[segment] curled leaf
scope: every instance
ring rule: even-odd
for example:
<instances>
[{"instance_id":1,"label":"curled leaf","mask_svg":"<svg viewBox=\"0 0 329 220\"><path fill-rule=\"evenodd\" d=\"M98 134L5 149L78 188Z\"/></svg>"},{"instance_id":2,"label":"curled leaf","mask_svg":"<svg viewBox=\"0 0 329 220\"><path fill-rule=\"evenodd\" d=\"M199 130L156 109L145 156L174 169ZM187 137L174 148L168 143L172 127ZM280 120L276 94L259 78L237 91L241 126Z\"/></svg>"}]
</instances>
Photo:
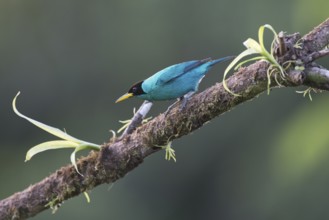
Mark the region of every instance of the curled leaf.
<instances>
[{"instance_id":1,"label":"curled leaf","mask_svg":"<svg viewBox=\"0 0 329 220\"><path fill-rule=\"evenodd\" d=\"M84 141L76 138L59 129L45 124L28 117L19 112L16 107L16 99L20 93L19 91L13 100L12 104L14 112L19 116L27 120L36 126L64 140L48 141L37 145L29 149L26 155L26 161L30 160L33 156L41 152L48 150L60 149L65 148L73 148L75 149L71 155L71 161L77 172L81 175L77 168L77 163L76 165L75 157L76 153L84 149L99 150L101 146L96 144Z\"/></svg>"},{"instance_id":2,"label":"curled leaf","mask_svg":"<svg viewBox=\"0 0 329 220\"><path fill-rule=\"evenodd\" d=\"M24 115L17 110L16 105L16 100L20 93L19 91L13 100L12 105L12 106L15 113L19 116L27 120L36 126L48 132L49 133L54 135L62 139L75 142L78 142L81 141L69 135L63 131L57 128L52 127L40 122L30 118Z\"/></svg>"},{"instance_id":3,"label":"curled leaf","mask_svg":"<svg viewBox=\"0 0 329 220\"><path fill-rule=\"evenodd\" d=\"M71 162L75 168L78 173L82 176L84 176L79 172L76 162L76 153L83 150L87 149L90 147L87 145L79 145L79 147L78 145L72 153L70 157Z\"/></svg>"},{"instance_id":4,"label":"curled leaf","mask_svg":"<svg viewBox=\"0 0 329 220\"><path fill-rule=\"evenodd\" d=\"M247 49L238 55L227 67L224 72L223 79L223 86L227 92L228 91L231 94L235 96L240 96L240 95L233 93L228 87L226 82L226 78L229 72L239 61L240 60L246 56L251 55L256 53L255 51Z\"/></svg>"},{"instance_id":5,"label":"curled leaf","mask_svg":"<svg viewBox=\"0 0 329 220\"><path fill-rule=\"evenodd\" d=\"M53 135L65 140L81 144L87 145L94 149L99 149L100 147L100 145L95 144L78 139L74 137L59 129L45 124L28 117L19 112L16 107L16 99L20 93L19 91L13 100L12 105L12 106L15 113L19 116L27 120L31 123L40 128Z\"/></svg>"},{"instance_id":6,"label":"curled leaf","mask_svg":"<svg viewBox=\"0 0 329 220\"><path fill-rule=\"evenodd\" d=\"M261 54L263 50L260 44L256 41L254 39L248 38L247 40L243 42L243 45L249 50L253 53L257 53Z\"/></svg>"},{"instance_id":7,"label":"curled leaf","mask_svg":"<svg viewBox=\"0 0 329 220\"><path fill-rule=\"evenodd\" d=\"M29 149L26 155L26 157L25 162L29 160L35 155L41 152L48 150L52 150L66 148L76 148L80 145L76 143L71 141L61 140L57 140L55 141L50 141L39 144Z\"/></svg>"}]
</instances>

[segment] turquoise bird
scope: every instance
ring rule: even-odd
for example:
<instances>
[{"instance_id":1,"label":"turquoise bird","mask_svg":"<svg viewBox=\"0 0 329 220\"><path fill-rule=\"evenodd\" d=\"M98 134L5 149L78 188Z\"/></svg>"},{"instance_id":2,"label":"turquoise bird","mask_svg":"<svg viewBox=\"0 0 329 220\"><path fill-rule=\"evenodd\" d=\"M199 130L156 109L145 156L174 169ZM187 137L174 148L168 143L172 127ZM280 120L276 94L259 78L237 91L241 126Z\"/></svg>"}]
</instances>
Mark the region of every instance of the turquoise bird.
<instances>
[{"instance_id":1,"label":"turquoise bird","mask_svg":"<svg viewBox=\"0 0 329 220\"><path fill-rule=\"evenodd\" d=\"M171 100L179 98L183 100L182 103L181 108L184 108L188 100L198 89L199 84L205 75L215 64L232 59L233 55L219 59L213 60L210 58L199 60L188 61L170 66L158 72L146 79L142 81L136 83L130 88L128 92L116 100L116 104L117 103L124 100L134 96L138 98L152 102L154 101Z\"/></svg>"}]
</instances>

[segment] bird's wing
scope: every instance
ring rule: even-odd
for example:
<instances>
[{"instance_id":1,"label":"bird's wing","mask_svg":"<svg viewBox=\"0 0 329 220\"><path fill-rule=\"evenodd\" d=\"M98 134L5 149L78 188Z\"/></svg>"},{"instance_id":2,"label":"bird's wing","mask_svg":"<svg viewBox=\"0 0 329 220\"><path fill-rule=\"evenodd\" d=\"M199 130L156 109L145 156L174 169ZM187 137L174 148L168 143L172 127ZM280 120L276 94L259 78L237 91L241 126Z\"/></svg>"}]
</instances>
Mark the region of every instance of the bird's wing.
<instances>
[{"instance_id":1,"label":"bird's wing","mask_svg":"<svg viewBox=\"0 0 329 220\"><path fill-rule=\"evenodd\" d=\"M188 72L200 66L205 63L209 62L212 59L210 58L206 58L208 59L189 61L177 64L174 65L166 68L159 72L157 73L160 75L158 75L156 84L159 85L164 85L162 84L168 83L178 78Z\"/></svg>"}]
</instances>

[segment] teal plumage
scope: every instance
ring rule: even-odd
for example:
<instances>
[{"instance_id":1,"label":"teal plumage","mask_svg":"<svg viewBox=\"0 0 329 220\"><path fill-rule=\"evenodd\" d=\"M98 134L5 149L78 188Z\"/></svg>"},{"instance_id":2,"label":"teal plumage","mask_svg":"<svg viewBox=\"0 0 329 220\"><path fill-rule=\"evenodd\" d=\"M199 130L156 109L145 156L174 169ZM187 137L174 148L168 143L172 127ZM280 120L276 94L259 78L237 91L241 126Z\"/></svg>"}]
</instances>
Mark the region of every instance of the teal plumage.
<instances>
[{"instance_id":1,"label":"teal plumage","mask_svg":"<svg viewBox=\"0 0 329 220\"><path fill-rule=\"evenodd\" d=\"M127 93L119 98L116 102L118 102L133 96L144 100L153 101L170 100L178 98L187 98L198 90L198 86L200 82L205 75L215 64L234 58L235 57L229 56L230 57L219 58L221 59L212 60L209 58L201 60L197 60L189 61L173 65L161 70L143 81L137 83L132 86Z\"/></svg>"}]
</instances>

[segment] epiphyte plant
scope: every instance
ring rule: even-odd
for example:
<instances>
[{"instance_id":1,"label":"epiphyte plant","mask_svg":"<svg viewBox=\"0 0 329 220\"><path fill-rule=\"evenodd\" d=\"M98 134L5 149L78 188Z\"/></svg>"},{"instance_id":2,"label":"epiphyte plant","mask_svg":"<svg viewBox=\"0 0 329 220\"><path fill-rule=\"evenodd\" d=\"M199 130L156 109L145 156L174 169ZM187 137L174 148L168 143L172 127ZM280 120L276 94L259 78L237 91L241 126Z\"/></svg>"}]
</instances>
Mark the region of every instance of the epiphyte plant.
<instances>
[{"instance_id":1,"label":"epiphyte plant","mask_svg":"<svg viewBox=\"0 0 329 220\"><path fill-rule=\"evenodd\" d=\"M18 116L23 118L27 120L31 123L38 127L55 136L62 140L56 140L44 142L37 145L29 149L26 155L25 161L29 160L35 155L39 153L47 150L64 149L68 148L72 148L75 150L71 154L70 158L73 165L78 173L82 175L79 171L76 162L75 157L77 152L87 149L92 150L100 150L101 146L96 144L81 140L74 137L59 129L45 124L28 117L24 115L17 110L16 103L17 98L20 93L19 91L13 100L12 105L14 111Z\"/></svg>"},{"instance_id":2,"label":"epiphyte plant","mask_svg":"<svg viewBox=\"0 0 329 220\"><path fill-rule=\"evenodd\" d=\"M285 77L285 72L282 66L276 60L273 55L273 46L275 42L278 42L278 36L276 32L272 26L267 24L260 26L258 33L258 42L252 38L248 38L243 44L247 49L240 53L227 67L224 73L222 82L224 87L226 91L235 96L241 96L235 93L229 89L226 82L226 78L230 70L234 67L234 70L236 70L244 64L248 62L259 60L264 60L270 63L271 65L267 72L267 80L268 78L267 89L269 95L270 89L271 79L271 75L274 74L274 77L278 85L282 85L277 81L277 76L279 72L281 77L284 81ZM270 52L265 48L264 43L264 32L265 28L271 30L274 35L274 38L272 42ZM258 56L248 59L239 63L238 62L245 57L251 55L258 55Z\"/></svg>"}]
</instances>

